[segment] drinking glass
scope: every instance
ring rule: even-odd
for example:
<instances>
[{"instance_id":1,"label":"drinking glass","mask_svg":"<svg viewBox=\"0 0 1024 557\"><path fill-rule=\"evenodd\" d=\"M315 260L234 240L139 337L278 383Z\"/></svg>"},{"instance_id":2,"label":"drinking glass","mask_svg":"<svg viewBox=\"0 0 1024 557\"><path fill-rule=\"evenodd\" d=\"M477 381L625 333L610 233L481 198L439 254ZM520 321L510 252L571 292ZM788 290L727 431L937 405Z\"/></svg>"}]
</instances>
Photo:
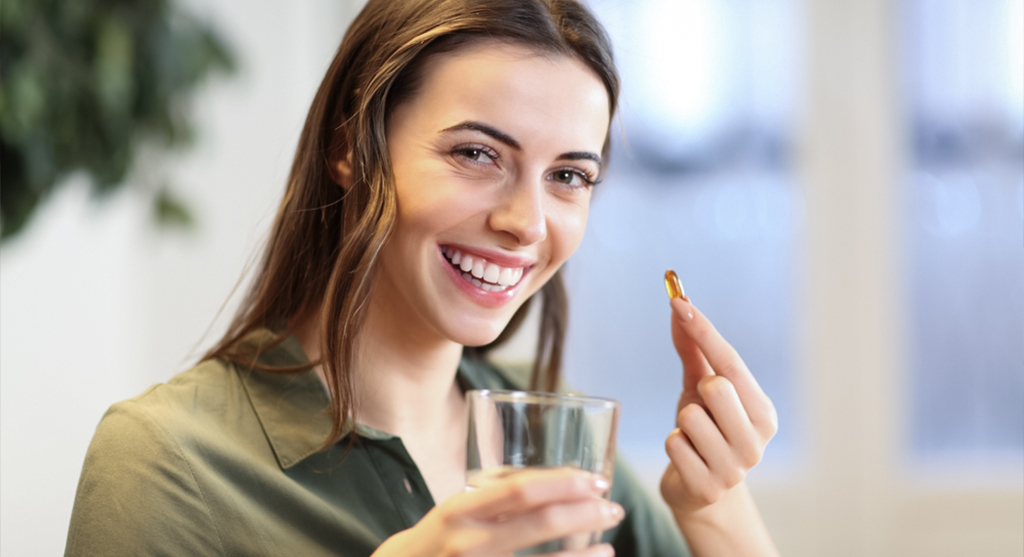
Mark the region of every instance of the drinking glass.
<instances>
[{"instance_id":1,"label":"drinking glass","mask_svg":"<svg viewBox=\"0 0 1024 557\"><path fill-rule=\"evenodd\" d=\"M616 450L616 436L620 406L617 401L603 398L503 390L474 390L467 393L468 420L467 489L474 489L529 468L573 467L595 473L607 479L610 485L613 478ZM599 542L601 532L593 532L550 541L516 553L516 556L583 548Z\"/></svg>"}]
</instances>

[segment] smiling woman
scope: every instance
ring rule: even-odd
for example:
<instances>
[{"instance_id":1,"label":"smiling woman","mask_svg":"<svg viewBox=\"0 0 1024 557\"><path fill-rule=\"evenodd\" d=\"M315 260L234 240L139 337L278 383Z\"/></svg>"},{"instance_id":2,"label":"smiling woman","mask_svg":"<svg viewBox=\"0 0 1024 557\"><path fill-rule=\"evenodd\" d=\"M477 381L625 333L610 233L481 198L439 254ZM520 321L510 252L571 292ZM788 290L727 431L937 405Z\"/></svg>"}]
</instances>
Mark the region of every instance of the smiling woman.
<instances>
[{"instance_id":1,"label":"smiling woman","mask_svg":"<svg viewBox=\"0 0 1024 557\"><path fill-rule=\"evenodd\" d=\"M528 382L487 362L486 354L516 331L532 298L541 298L542 330L530 388L552 390L557 381L567 312L559 271L583 238L592 190L600 178L619 88L605 33L582 4L568 0L370 1L349 30L313 102L259 274L228 332L197 367L110 409L99 426L85 461L68 538L67 555L111 554L420 556L504 555L564 536L606 530L602 544L558 555L685 555L689 546L704 555L771 555L775 552L742 480L776 430L774 408L737 355L688 299L673 299L672 334L686 372L674 431L665 431L670 464L661 482L675 521L656 509L624 465L610 479L568 469L526 471L465 492L467 425L464 392L470 389L524 389Z\"/></svg>"}]
</instances>

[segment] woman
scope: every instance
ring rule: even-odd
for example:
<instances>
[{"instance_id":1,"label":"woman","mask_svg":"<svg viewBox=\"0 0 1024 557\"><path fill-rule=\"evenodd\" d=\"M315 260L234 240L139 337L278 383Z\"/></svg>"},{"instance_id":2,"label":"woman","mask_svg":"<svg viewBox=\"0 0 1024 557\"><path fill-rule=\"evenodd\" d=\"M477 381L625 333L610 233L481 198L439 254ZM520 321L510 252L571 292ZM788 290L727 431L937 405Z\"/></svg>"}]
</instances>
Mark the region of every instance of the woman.
<instances>
[{"instance_id":1,"label":"woman","mask_svg":"<svg viewBox=\"0 0 1024 557\"><path fill-rule=\"evenodd\" d=\"M775 430L774 410L738 356L686 298L672 300L674 342L686 368L677 424L665 443L671 460L660 489L676 522L658 514L624 467L615 476L610 502L601 498L608 481L573 470L542 470L519 474L472 492L464 492L466 424L463 391L472 388L523 388L528 385L486 363L486 353L514 333L535 293L541 298L542 331L530 387L551 390L557 383L566 312L559 270L583 237L590 197L607 157L609 122L614 113L619 85L604 32L584 7L570 0L372 0L353 22L313 102L259 274L227 334L197 367L111 408L101 423L87 455L69 533L67 554L296 555L500 555L572 533L606 530L605 543L571 555L680 555L686 552L679 531L699 555L763 555L775 552L742 481Z\"/></svg>"}]
</instances>

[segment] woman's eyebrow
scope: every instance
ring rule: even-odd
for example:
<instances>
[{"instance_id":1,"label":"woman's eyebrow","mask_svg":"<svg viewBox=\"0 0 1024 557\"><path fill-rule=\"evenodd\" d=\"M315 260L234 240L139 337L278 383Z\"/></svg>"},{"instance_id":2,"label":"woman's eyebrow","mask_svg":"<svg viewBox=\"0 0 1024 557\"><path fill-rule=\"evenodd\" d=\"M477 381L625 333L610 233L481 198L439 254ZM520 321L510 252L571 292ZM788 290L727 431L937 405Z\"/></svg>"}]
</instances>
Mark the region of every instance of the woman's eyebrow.
<instances>
[{"instance_id":1,"label":"woman's eyebrow","mask_svg":"<svg viewBox=\"0 0 1024 557\"><path fill-rule=\"evenodd\" d=\"M474 121L465 121L455 125L441 130L439 133L443 133L455 131L470 130L481 132L517 150L521 149L520 143L509 135L489 125ZM600 156L591 152L577 151L560 154L556 160L590 160L601 166L603 161Z\"/></svg>"},{"instance_id":2,"label":"woman's eyebrow","mask_svg":"<svg viewBox=\"0 0 1024 557\"><path fill-rule=\"evenodd\" d=\"M510 136L492 127L482 123L473 121L465 121L454 126L443 129L438 133L443 133L462 130L472 130L481 132L517 150L521 149L520 143Z\"/></svg>"},{"instance_id":3,"label":"woman's eyebrow","mask_svg":"<svg viewBox=\"0 0 1024 557\"><path fill-rule=\"evenodd\" d=\"M590 160L596 163L600 166L602 165L602 160L600 156L591 152L570 152L561 154L558 158L558 160Z\"/></svg>"}]
</instances>

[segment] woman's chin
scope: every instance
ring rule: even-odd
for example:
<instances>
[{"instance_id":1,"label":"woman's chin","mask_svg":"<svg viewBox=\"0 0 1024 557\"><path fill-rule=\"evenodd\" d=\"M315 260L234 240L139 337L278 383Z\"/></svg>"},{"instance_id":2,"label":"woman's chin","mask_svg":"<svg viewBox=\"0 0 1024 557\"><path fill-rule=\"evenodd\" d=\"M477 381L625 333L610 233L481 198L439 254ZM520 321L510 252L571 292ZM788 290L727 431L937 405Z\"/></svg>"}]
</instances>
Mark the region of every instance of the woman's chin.
<instances>
[{"instance_id":1,"label":"woman's chin","mask_svg":"<svg viewBox=\"0 0 1024 557\"><path fill-rule=\"evenodd\" d=\"M457 343L467 347L477 347L484 346L491 343L500 335L500 330L492 335L486 335L474 334L466 336L456 340Z\"/></svg>"},{"instance_id":2,"label":"woman's chin","mask_svg":"<svg viewBox=\"0 0 1024 557\"><path fill-rule=\"evenodd\" d=\"M507 324L507 321L500 323L477 323L461 327L460 326L458 331L453 331L449 338L457 343L467 347L477 347L487 345L497 339Z\"/></svg>"}]
</instances>

